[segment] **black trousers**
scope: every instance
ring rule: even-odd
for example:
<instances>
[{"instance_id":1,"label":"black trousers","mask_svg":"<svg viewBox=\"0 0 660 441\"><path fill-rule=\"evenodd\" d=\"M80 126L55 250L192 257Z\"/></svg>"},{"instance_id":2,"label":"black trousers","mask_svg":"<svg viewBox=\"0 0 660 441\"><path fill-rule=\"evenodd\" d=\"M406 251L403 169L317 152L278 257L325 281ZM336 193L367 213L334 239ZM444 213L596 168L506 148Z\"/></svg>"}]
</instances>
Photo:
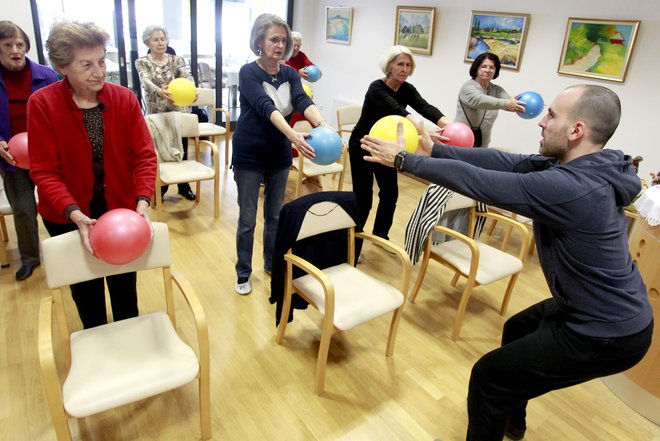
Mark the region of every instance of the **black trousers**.
<instances>
[{"instance_id":1,"label":"black trousers","mask_svg":"<svg viewBox=\"0 0 660 441\"><path fill-rule=\"evenodd\" d=\"M632 367L642 359L650 346L653 329L653 322L641 332L630 336L615 338L593 338L576 333L566 326L565 317L558 309L553 299L547 299L511 317L504 325L501 347L484 355L473 367L469 384L468 399L468 430L466 440L471 441L502 441L508 424L516 428L525 429L526 407L528 400L551 391L578 384L592 379L617 373Z\"/></svg>"},{"instance_id":2,"label":"black trousers","mask_svg":"<svg viewBox=\"0 0 660 441\"><path fill-rule=\"evenodd\" d=\"M358 214L358 219L362 227L364 227L373 204L373 186L374 176L379 188L378 196L379 200L373 230L374 235L387 239L392 224L398 198L398 190L397 169L365 161L363 157L369 154L360 148L358 143L357 147L353 146L349 149L353 189L356 199ZM356 256L360 255L361 241L356 241Z\"/></svg>"},{"instance_id":3,"label":"black trousers","mask_svg":"<svg viewBox=\"0 0 660 441\"><path fill-rule=\"evenodd\" d=\"M99 278L71 285L70 289L84 328L91 328L107 323L107 315L106 311L104 278ZM138 316L138 308L136 282L138 278L134 272L105 277L110 295L113 320L117 321ZM76 223L58 224L43 219L44 224L51 237L77 230Z\"/></svg>"}]
</instances>

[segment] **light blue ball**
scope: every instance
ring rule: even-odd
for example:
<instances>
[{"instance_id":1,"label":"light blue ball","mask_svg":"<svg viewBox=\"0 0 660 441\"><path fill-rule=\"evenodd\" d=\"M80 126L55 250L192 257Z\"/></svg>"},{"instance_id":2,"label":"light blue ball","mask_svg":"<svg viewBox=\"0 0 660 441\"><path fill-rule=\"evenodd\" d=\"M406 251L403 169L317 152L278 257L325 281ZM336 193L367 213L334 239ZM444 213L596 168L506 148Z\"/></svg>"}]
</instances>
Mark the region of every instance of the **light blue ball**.
<instances>
[{"instance_id":1,"label":"light blue ball","mask_svg":"<svg viewBox=\"0 0 660 441\"><path fill-rule=\"evenodd\" d=\"M537 93L532 91L528 91L521 94L517 97L517 100L522 101L526 103L524 112L518 112L519 116L524 119L531 119L537 116L542 113L544 106L544 102L542 97Z\"/></svg>"},{"instance_id":2,"label":"light blue ball","mask_svg":"<svg viewBox=\"0 0 660 441\"><path fill-rule=\"evenodd\" d=\"M320 126L315 128L310 132L310 136L306 140L307 143L314 148L315 157L310 160L319 165L329 165L338 160L341 155L343 147L342 139L337 132L327 127Z\"/></svg>"},{"instance_id":3,"label":"light blue ball","mask_svg":"<svg viewBox=\"0 0 660 441\"><path fill-rule=\"evenodd\" d=\"M315 65L310 65L305 68L305 72L307 73L307 81L311 82L315 82L319 80L321 78L322 74L321 70Z\"/></svg>"}]
</instances>

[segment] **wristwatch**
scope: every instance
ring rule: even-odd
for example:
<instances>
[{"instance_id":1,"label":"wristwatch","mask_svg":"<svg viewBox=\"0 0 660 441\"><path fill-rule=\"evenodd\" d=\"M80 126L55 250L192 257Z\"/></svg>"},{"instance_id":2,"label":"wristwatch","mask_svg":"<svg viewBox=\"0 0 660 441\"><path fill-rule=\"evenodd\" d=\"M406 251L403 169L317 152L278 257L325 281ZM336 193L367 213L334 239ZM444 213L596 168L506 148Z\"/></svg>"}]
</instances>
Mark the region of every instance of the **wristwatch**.
<instances>
[{"instance_id":1,"label":"wristwatch","mask_svg":"<svg viewBox=\"0 0 660 441\"><path fill-rule=\"evenodd\" d=\"M404 150L397 153L395 157L393 162L394 166L398 171L402 172L404 171L403 169L405 158L408 154L408 152Z\"/></svg>"}]
</instances>

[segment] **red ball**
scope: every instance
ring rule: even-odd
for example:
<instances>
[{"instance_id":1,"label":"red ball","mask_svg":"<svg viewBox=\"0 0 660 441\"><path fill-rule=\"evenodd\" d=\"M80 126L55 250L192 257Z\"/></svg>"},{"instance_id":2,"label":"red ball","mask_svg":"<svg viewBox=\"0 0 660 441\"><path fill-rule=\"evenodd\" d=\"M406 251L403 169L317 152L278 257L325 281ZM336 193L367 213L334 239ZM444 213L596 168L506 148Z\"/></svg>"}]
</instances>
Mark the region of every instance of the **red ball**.
<instances>
[{"instance_id":1,"label":"red ball","mask_svg":"<svg viewBox=\"0 0 660 441\"><path fill-rule=\"evenodd\" d=\"M151 241L151 230L147 220L134 211L129 209L120 208L108 211L100 217L91 229L90 238L92 249L98 258L110 264L119 265L127 264L137 259L145 252Z\"/></svg>"},{"instance_id":2,"label":"red ball","mask_svg":"<svg viewBox=\"0 0 660 441\"><path fill-rule=\"evenodd\" d=\"M459 147L474 147L474 134L469 126L460 122L453 122L446 125L442 133L442 135L449 138L446 144Z\"/></svg>"},{"instance_id":3,"label":"red ball","mask_svg":"<svg viewBox=\"0 0 660 441\"><path fill-rule=\"evenodd\" d=\"M22 132L15 135L9 140L8 145L8 150L14 159L17 167L28 170L30 166L28 151L28 136L27 132Z\"/></svg>"}]
</instances>

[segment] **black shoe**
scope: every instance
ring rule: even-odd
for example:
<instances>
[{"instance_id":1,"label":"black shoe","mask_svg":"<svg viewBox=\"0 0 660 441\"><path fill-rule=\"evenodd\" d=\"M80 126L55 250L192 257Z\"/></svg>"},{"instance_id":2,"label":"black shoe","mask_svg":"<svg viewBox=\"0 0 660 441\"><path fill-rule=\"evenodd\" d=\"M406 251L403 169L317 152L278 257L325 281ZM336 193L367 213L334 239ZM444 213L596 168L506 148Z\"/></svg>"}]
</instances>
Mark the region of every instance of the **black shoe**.
<instances>
[{"instance_id":1,"label":"black shoe","mask_svg":"<svg viewBox=\"0 0 660 441\"><path fill-rule=\"evenodd\" d=\"M34 268L38 267L41 264L38 262L34 264L26 264L28 265L23 264L16 273L14 278L18 281L20 281L24 280L28 278L33 274Z\"/></svg>"},{"instance_id":2,"label":"black shoe","mask_svg":"<svg viewBox=\"0 0 660 441\"><path fill-rule=\"evenodd\" d=\"M525 431L525 429L516 428L509 425L506 430L505 435L506 438L513 441L519 441L524 439Z\"/></svg>"},{"instance_id":3,"label":"black shoe","mask_svg":"<svg viewBox=\"0 0 660 441\"><path fill-rule=\"evenodd\" d=\"M179 194L189 201L194 201L195 199L195 195L190 188L186 190L179 190Z\"/></svg>"}]
</instances>

